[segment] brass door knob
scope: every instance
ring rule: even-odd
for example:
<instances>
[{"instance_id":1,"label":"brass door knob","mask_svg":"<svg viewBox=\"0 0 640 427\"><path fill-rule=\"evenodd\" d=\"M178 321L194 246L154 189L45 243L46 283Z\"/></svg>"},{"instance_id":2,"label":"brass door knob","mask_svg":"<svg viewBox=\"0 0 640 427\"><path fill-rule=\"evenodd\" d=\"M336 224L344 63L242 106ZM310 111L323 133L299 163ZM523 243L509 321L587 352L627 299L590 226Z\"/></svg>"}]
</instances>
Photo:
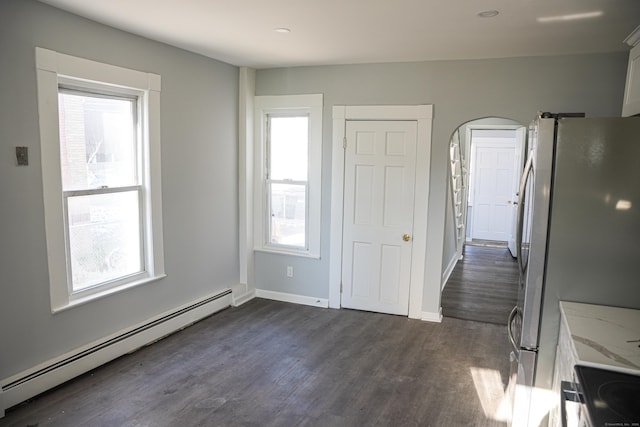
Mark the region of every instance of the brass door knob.
<instances>
[{"instance_id":1,"label":"brass door knob","mask_svg":"<svg viewBox=\"0 0 640 427\"><path fill-rule=\"evenodd\" d=\"M402 238L402 239L406 242L410 241L411 237L409 234L404 234Z\"/></svg>"}]
</instances>

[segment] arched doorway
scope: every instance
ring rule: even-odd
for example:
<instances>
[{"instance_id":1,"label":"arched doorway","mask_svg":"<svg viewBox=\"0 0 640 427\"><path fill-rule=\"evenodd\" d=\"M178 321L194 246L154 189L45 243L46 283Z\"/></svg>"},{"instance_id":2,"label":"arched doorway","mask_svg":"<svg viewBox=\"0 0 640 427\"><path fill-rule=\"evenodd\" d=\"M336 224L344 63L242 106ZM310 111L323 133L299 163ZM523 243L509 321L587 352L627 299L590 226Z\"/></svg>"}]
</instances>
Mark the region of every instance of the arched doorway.
<instances>
[{"instance_id":1,"label":"arched doorway","mask_svg":"<svg viewBox=\"0 0 640 427\"><path fill-rule=\"evenodd\" d=\"M511 240L515 240L515 200L523 161L526 130L520 122L508 118L488 117L472 120L462 124L453 132L450 140L448 193L443 250L443 277L445 278L441 301L444 316L496 323L504 323L517 295L517 270L511 253L507 248Z\"/></svg>"}]
</instances>

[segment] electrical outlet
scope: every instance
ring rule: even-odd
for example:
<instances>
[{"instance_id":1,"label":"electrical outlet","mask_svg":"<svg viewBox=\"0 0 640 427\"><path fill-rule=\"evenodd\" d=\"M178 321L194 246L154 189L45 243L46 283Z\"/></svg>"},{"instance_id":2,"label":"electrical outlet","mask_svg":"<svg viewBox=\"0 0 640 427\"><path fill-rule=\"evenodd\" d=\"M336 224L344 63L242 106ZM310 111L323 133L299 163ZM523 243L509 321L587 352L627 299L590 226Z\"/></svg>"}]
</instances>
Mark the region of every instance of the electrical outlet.
<instances>
[{"instance_id":1,"label":"electrical outlet","mask_svg":"<svg viewBox=\"0 0 640 427\"><path fill-rule=\"evenodd\" d=\"M293 276L293 267L291 266L287 266L286 273L287 277L292 278Z\"/></svg>"},{"instance_id":2,"label":"electrical outlet","mask_svg":"<svg viewBox=\"0 0 640 427\"><path fill-rule=\"evenodd\" d=\"M17 146L15 147L16 153L16 158L18 167L19 166L24 166L28 165L28 147L24 146Z\"/></svg>"}]
</instances>

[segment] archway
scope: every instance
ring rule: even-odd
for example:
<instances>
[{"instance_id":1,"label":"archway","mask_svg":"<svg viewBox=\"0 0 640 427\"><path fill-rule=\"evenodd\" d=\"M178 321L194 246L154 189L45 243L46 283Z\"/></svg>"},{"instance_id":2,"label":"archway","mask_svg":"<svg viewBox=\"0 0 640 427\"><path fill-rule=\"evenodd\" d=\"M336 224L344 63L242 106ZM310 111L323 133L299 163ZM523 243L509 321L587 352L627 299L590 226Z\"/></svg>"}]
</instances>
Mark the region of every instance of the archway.
<instances>
[{"instance_id":1,"label":"archway","mask_svg":"<svg viewBox=\"0 0 640 427\"><path fill-rule=\"evenodd\" d=\"M454 130L450 139L447 202L443 252L443 288L441 304L445 316L497 323L507 322L500 312L510 309L512 299L516 298L517 272L510 264L514 262L507 248L510 235L515 233L515 222L509 222L515 215L515 201L524 154L526 130L520 122L507 118L487 117L472 120L464 123ZM495 240L478 238L492 235L477 231L493 221L504 228ZM482 182L483 186L497 191L494 198L501 201L487 206L485 191L478 192L472 183ZM456 290L454 299L445 292L450 278ZM502 248L497 252L469 246L478 244L482 246ZM502 166L507 162L512 170L509 175ZM481 225L468 223L475 217L476 221L481 221ZM492 166L486 159L493 159L496 166ZM496 288L490 284L503 283ZM504 301L504 304L493 304L497 301ZM471 179L482 176L481 181ZM495 299L490 295L496 291ZM520 142L516 143L516 138L521 138ZM477 301L486 302L485 306Z\"/></svg>"}]
</instances>

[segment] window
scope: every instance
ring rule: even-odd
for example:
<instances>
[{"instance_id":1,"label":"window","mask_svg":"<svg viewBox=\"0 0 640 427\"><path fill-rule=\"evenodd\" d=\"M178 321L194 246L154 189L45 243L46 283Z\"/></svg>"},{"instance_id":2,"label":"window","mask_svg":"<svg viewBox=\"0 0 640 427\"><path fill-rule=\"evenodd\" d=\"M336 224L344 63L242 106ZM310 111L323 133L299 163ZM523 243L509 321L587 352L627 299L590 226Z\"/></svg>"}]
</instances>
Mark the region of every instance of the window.
<instances>
[{"instance_id":1,"label":"window","mask_svg":"<svg viewBox=\"0 0 640 427\"><path fill-rule=\"evenodd\" d=\"M320 188L322 105L322 95L299 95L297 96L262 96L256 97L256 162L257 189L255 226L256 230L256 249L319 258L320 226Z\"/></svg>"},{"instance_id":2,"label":"window","mask_svg":"<svg viewBox=\"0 0 640 427\"><path fill-rule=\"evenodd\" d=\"M70 90L60 85L59 97L60 158L62 179L63 211L65 226L67 266L71 274L70 284L73 293L144 272L144 262L141 256L140 214L142 189L137 172L137 98L122 98L77 90Z\"/></svg>"},{"instance_id":3,"label":"window","mask_svg":"<svg viewBox=\"0 0 640 427\"><path fill-rule=\"evenodd\" d=\"M266 171L267 203L270 214L269 223L268 244L286 246L298 249L307 249L308 235L306 226L307 222L308 166L309 159L308 154L308 116L280 116L268 114L267 119L267 164Z\"/></svg>"},{"instance_id":4,"label":"window","mask_svg":"<svg viewBox=\"0 0 640 427\"><path fill-rule=\"evenodd\" d=\"M56 311L140 284L164 277L159 184L159 76L72 57L48 50L36 48L46 230L52 310Z\"/></svg>"}]
</instances>

